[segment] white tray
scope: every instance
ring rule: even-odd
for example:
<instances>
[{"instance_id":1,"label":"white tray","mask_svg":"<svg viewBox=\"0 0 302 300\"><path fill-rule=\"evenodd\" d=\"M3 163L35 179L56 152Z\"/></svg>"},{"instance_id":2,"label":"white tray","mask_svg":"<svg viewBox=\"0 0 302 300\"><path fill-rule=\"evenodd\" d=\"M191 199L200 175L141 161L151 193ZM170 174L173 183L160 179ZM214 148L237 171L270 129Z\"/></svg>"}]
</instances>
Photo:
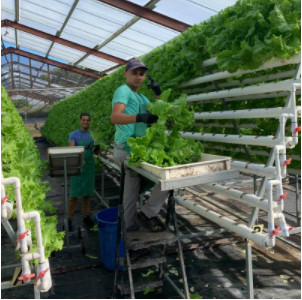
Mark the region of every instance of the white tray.
<instances>
[{"instance_id":1,"label":"white tray","mask_svg":"<svg viewBox=\"0 0 302 300\"><path fill-rule=\"evenodd\" d=\"M48 148L48 157L50 173L51 176L64 176L64 161L66 159L67 175L76 175L80 173L83 166L84 158L84 150L85 150L83 146L71 146L67 147L52 147Z\"/></svg>"},{"instance_id":2,"label":"white tray","mask_svg":"<svg viewBox=\"0 0 302 300\"><path fill-rule=\"evenodd\" d=\"M185 177L191 176L204 175L211 173L227 170L231 170L231 157L221 156L203 153L201 157L200 161L193 163L168 167L160 167L144 162L140 164L140 167L160 178L160 179L167 180Z\"/></svg>"}]
</instances>

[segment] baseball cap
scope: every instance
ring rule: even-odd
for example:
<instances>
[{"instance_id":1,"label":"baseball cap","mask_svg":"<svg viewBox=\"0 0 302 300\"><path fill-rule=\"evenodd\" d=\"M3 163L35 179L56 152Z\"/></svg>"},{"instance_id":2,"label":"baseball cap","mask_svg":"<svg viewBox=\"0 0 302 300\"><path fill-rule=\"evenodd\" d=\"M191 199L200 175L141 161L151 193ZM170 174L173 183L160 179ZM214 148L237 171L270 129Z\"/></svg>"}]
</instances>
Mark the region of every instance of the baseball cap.
<instances>
[{"instance_id":1,"label":"baseball cap","mask_svg":"<svg viewBox=\"0 0 302 300\"><path fill-rule=\"evenodd\" d=\"M143 68L147 70L148 70L148 67L145 66L145 64L136 58L131 58L133 59L130 59L126 65L125 71L137 69L135 68Z\"/></svg>"}]
</instances>

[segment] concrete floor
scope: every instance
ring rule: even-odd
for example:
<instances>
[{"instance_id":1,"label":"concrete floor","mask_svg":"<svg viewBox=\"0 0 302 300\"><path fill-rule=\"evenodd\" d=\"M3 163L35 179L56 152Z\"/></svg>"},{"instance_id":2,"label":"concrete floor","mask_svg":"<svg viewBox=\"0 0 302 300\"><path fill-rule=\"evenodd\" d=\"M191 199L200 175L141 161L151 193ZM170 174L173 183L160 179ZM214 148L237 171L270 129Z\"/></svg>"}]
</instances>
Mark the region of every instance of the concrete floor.
<instances>
[{"instance_id":1,"label":"concrete floor","mask_svg":"<svg viewBox=\"0 0 302 300\"><path fill-rule=\"evenodd\" d=\"M206 237L183 240L185 262L190 292L196 297L200 296L204 299L236 299L247 298L247 291L245 263L245 244L243 240L229 233L225 232ZM78 247L57 252L50 260L53 286L49 292L41 293L41 299L72 299L77 298L86 299L112 299L114 274L102 267L100 252L98 231L92 231L83 227L81 213L80 203L78 203L74 224L84 228L82 245L85 249L85 253ZM256 299L301 299L301 269L300 246L300 234L290 238L296 247L290 246L281 241L277 241L277 246L270 250L253 247L253 267L254 293ZM216 228L213 224L182 207L176 206L181 232L184 234L201 230L212 230ZM1 237L1 244L2 282L12 278L15 269L12 265L21 263L14 256L14 248L2 226ZM62 230L63 218L64 197L63 178L57 177L50 177L45 173L45 180L49 180L52 190L47 197L53 201L58 210L59 230ZM182 290L182 281L180 273L179 263L174 246L168 248L168 255L166 266L166 272L178 287ZM32 284L8 289L2 289L1 298L6 299L29 299L34 297L34 290ZM157 298L166 299L175 299L181 297L171 287L169 283L165 280L162 294L150 293L146 295L139 293L135 297L149 299ZM242 177L226 184L244 190L250 190L252 183L249 177ZM118 195L118 188L108 176L105 181L106 191L105 196ZM295 196L293 192L289 192L289 202L286 208L295 215ZM93 215L103 207L98 198L94 197L91 204ZM42 159L47 159L47 145L41 142L37 144L41 152ZM81 245L77 233L70 237L71 245ZM242 216L247 216L245 207L237 207L236 212ZM212 197L221 205L226 205L226 199ZM287 217L288 222L294 226L296 221L294 217ZM96 186L100 193L100 177L97 175ZM204 191L196 189L198 193L205 195ZM192 196L193 201L203 201ZM289 184L289 189L294 189L293 185ZM115 205L113 200L110 205Z\"/></svg>"}]
</instances>

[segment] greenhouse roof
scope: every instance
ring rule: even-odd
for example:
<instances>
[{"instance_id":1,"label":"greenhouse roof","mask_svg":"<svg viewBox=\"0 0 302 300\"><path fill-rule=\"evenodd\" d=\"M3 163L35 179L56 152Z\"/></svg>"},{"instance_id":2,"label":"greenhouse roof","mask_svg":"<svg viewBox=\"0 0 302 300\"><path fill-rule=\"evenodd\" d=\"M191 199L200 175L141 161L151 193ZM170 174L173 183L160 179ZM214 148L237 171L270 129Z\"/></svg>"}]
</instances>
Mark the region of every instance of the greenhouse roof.
<instances>
[{"instance_id":1,"label":"greenhouse roof","mask_svg":"<svg viewBox=\"0 0 302 300\"><path fill-rule=\"evenodd\" d=\"M226 7L234 4L237 0L153 0L149 1L143 0L50 0L46 1L34 0L2 0L2 84L8 91L11 97L16 95L34 98L40 101L46 100L53 101L64 98L103 76L112 72L133 57L140 57L155 48L174 38L191 26L210 18Z\"/></svg>"}]
</instances>

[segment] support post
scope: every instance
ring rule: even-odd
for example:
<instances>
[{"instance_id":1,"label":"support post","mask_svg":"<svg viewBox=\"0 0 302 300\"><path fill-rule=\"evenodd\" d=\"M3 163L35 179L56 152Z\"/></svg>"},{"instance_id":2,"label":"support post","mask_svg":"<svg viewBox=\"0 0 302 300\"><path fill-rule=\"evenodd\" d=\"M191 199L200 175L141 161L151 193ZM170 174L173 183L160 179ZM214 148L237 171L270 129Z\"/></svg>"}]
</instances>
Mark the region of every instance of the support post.
<instances>
[{"instance_id":1,"label":"support post","mask_svg":"<svg viewBox=\"0 0 302 300\"><path fill-rule=\"evenodd\" d=\"M252 256L252 247L249 241L247 239L246 242L246 274L247 282L248 298L250 299L254 299L254 295L253 280L253 275Z\"/></svg>"},{"instance_id":2,"label":"support post","mask_svg":"<svg viewBox=\"0 0 302 300\"><path fill-rule=\"evenodd\" d=\"M69 251L69 232L68 215L68 203L67 186L67 159L65 155L64 160L64 203L65 208L64 211L64 224L65 228L66 242L67 248Z\"/></svg>"},{"instance_id":3,"label":"support post","mask_svg":"<svg viewBox=\"0 0 302 300\"><path fill-rule=\"evenodd\" d=\"M300 227L301 225L301 201L300 194L299 181L299 177L297 173L295 176L296 193L296 209L297 223L297 227Z\"/></svg>"},{"instance_id":4,"label":"support post","mask_svg":"<svg viewBox=\"0 0 302 300\"><path fill-rule=\"evenodd\" d=\"M171 190L169 194L169 203L171 207L170 208L171 213L176 236L177 238L178 252L183 278L184 289L184 293L186 297L186 299L190 299L190 295L188 285L186 272L185 267L183 254L182 249L177 222L177 216L175 210L174 190Z\"/></svg>"}]
</instances>

